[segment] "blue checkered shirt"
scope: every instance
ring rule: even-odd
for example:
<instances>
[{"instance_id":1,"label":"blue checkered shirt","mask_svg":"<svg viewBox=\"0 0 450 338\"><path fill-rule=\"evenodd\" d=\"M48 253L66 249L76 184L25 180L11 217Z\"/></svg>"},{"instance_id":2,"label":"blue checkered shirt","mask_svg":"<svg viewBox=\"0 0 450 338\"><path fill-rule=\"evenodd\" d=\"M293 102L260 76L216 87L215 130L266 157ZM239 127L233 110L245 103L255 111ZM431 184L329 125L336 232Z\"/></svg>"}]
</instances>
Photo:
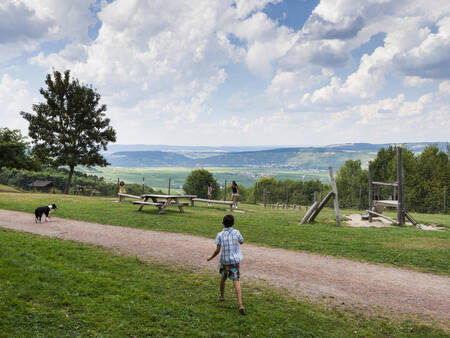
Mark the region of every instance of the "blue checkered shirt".
<instances>
[{"instance_id":1,"label":"blue checkered shirt","mask_svg":"<svg viewBox=\"0 0 450 338\"><path fill-rule=\"evenodd\" d=\"M242 244L244 240L242 236L238 230L228 227L230 228L224 228L221 232L217 234L215 242L216 244L221 246L221 255L220 262L225 265L238 264L243 258L242 254L240 250L239 243Z\"/></svg>"}]
</instances>

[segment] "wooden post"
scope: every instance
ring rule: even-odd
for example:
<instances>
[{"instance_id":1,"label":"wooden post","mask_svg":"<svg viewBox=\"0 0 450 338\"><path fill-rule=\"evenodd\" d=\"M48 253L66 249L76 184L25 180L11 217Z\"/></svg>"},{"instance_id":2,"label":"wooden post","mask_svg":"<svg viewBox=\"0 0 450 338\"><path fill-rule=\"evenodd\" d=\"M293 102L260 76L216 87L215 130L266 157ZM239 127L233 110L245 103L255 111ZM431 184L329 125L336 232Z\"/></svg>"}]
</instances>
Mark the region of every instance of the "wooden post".
<instances>
[{"instance_id":1,"label":"wooden post","mask_svg":"<svg viewBox=\"0 0 450 338\"><path fill-rule=\"evenodd\" d=\"M266 208L267 200L267 190L265 187L263 190L264 207L265 208Z\"/></svg>"},{"instance_id":2,"label":"wooden post","mask_svg":"<svg viewBox=\"0 0 450 338\"><path fill-rule=\"evenodd\" d=\"M170 195L171 185L171 178L169 178L168 185L168 195Z\"/></svg>"},{"instance_id":3,"label":"wooden post","mask_svg":"<svg viewBox=\"0 0 450 338\"><path fill-rule=\"evenodd\" d=\"M308 221L311 222L315 219L322 209L327 203L331 197L335 196L334 195L333 191L330 191L325 197L318 205L315 211L310 217Z\"/></svg>"},{"instance_id":4,"label":"wooden post","mask_svg":"<svg viewBox=\"0 0 450 338\"><path fill-rule=\"evenodd\" d=\"M332 167L329 167L329 169L330 179L334 195L334 205L335 213L337 224L340 227L342 227L340 219L339 209L338 198L338 192L335 180L334 181L333 171Z\"/></svg>"},{"instance_id":5,"label":"wooden post","mask_svg":"<svg viewBox=\"0 0 450 338\"><path fill-rule=\"evenodd\" d=\"M372 169L370 163L368 168L369 172L369 210L371 210L372 212L373 206L373 200L372 183L373 178ZM372 222L372 216L369 212L368 217L369 222Z\"/></svg>"},{"instance_id":6,"label":"wooden post","mask_svg":"<svg viewBox=\"0 0 450 338\"><path fill-rule=\"evenodd\" d=\"M224 201L226 201L226 194L227 186L227 182L225 179L224 190Z\"/></svg>"},{"instance_id":7,"label":"wooden post","mask_svg":"<svg viewBox=\"0 0 450 338\"><path fill-rule=\"evenodd\" d=\"M257 204L257 194L258 184L259 183L255 182L254 197L254 204Z\"/></svg>"},{"instance_id":8,"label":"wooden post","mask_svg":"<svg viewBox=\"0 0 450 338\"><path fill-rule=\"evenodd\" d=\"M314 191L314 202L317 202L318 200L318 191Z\"/></svg>"},{"instance_id":9,"label":"wooden post","mask_svg":"<svg viewBox=\"0 0 450 338\"><path fill-rule=\"evenodd\" d=\"M316 209L318 205L318 201L314 202L312 206L308 210L302 220L300 224L304 224L304 223L308 222L309 219L313 213Z\"/></svg>"},{"instance_id":10,"label":"wooden post","mask_svg":"<svg viewBox=\"0 0 450 338\"><path fill-rule=\"evenodd\" d=\"M401 147L397 147L397 171L398 193L398 200L397 215L397 219L398 223L400 226L404 224L403 217L404 204L403 203L403 189L402 168L402 149Z\"/></svg>"},{"instance_id":11,"label":"wooden post","mask_svg":"<svg viewBox=\"0 0 450 338\"><path fill-rule=\"evenodd\" d=\"M145 192L144 191L145 180L143 176L142 181L142 196Z\"/></svg>"},{"instance_id":12,"label":"wooden post","mask_svg":"<svg viewBox=\"0 0 450 338\"><path fill-rule=\"evenodd\" d=\"M402 223L405 224L406 222L406 210L405 191L405 186L404 169L402 164L401 168L401 172L402 188Z\"/></svg>"}]
</instances>

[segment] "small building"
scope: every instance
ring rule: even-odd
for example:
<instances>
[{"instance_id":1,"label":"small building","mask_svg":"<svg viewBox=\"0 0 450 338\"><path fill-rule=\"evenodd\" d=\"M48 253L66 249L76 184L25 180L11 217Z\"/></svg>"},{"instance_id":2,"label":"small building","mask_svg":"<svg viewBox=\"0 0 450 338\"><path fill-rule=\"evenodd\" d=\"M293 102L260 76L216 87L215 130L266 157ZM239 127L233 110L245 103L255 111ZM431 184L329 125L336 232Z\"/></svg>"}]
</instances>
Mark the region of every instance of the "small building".
<instances>
[{"instance_id":1,"label":"small building","mask_svg":"<svg viewBox=\"0 0 450 338\"><path fill-rule=\"evenodd\" d=\"M45 192L50 193L52 189L54 194L55 190L54 189L54 182L52 181L42 181L38 180L28 185L30 187L35 191Z\"/></svg>"}]
</instances>

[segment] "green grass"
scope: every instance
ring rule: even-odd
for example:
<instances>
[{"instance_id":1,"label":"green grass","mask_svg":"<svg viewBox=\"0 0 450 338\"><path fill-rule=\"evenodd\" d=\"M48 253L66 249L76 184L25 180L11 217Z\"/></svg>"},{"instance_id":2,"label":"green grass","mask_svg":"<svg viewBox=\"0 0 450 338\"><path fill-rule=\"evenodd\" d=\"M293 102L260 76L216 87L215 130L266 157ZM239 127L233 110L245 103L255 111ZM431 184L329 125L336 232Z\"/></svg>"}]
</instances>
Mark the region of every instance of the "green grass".
<instances>
[{"instance_id":1,"label":"green grass","mask_svg":"<svg viewBox=\"0 0 450 338\"><path fill-rule=\"evenodd\" d=\"M0 337L88 337L200 336L219 337L229 336L254 337L359 337L413 336L422 337L445 337L445 331L403 320L387 318L381 316L368 318L364 315L294 300L279 291L243 282L244 303L247 309L247 316L238 315L231 288L226 289L226 303L218 303L218 276L187 267L179 268L147 263L135 258L114 255L101 248L73 242L46 238L33 235L0 229Z\"/></svg>"},{"instance_id":2,"label":"green grass","mask_svg":"<svg viewBox=\"0 0 450 338\"><path fill-rule=\"evenodd\" d=\"M0 192L19 192L21 191L17 189L17 188L6 185L0 184Z\"/></svg>"},{"instance_id":3,"label":"green grass","mask_svg":"<svg viewBox=\"0 0 450 338\"><path fill-rule=\"evenodd\" d=\"M393 228L339 228L335 226L334 211L325 209L317 219L317 223L302 226L298 224L305 212L267 209L259 206L241 204L240 207L245 209L247 213L235 213L237 227L243 235L247 243L304 251L402 267L428 272L450 275L450 233L448 229L450 222L450 215L414 215L417 219L425 221L429 218L433 223L447 227L445 231L423 231L413 227ZM169 208L166 214L158 215L156 207L145 207L142 212L138 212L137 207L129 202L119 203L112 203L113 198L105 198L43 194L28 194L0 193L0 208L29 212L33 212L35 207L55 202L59 209L53 214L56 216L99 223L190 234L213 238L221 228L222 217L229 212L223 207L185 207L185 214L180 214L177 208Z\"/></svg>"},{"instance_id":4,"label":"green grass","mask_svg":"<svg viewBox=\"0 0 450 338\"><path fill-rule=\"evenodd\" d=\"M118 177L128 183L142 183L142 178L145 177L145 183L153 188L162 189L167 189L169 177L172 179L171 183L172 189L181 189L187 177L194 168L167 167L155 168L136 168L114 167L96 167L93 169L79 167L78 170L91 174L103 177L109 181L117 182ZM273 168L260 168L218 167L210 167L204 168L212 173L219 183L223 185L225 180L230 184L232 180L236 180L240 185L250 187L262 176L273 176L279 180L289 179L298 180L304 180L319 179L325 182L329 181L328 171L303 171L287 169Z\"/></svg>"}]
</instances>

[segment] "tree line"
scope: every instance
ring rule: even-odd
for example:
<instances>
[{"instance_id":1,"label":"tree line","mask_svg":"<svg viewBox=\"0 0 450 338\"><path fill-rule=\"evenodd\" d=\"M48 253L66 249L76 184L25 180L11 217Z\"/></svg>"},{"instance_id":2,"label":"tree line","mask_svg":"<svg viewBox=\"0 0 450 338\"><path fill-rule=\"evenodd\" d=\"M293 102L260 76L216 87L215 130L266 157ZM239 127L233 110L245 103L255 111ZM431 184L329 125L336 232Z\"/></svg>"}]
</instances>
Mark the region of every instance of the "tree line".
<instances>
[{"instance_id":1,"label":"tree line","mask_svg":"<svg viewBox=\"0 0 450 338\"><path fill-rule=\"evenodd\" d=\"M448 145L446 151L439 150L438 145L429 145L420 154L416 154L410 150L403 149L402 158L405 180L405 196L406 210L411 211L429 213L445 212L449 206L448 195L450 188L450 163L449 159L450 149ZM336 179L339 195L339 203L342 207L351 208L360 208L364 209L368 207L368 169L363 169L359 160L348 160L339 169L336 175ZM379 150L375 159L369 163L371 167L374 181L393 182L397 181L397 152L395 147L390 146ZM375 199L396 199L392 187L376 186L373 193Z\"/></svg>"},{"instance_id":2,"label":"tree line","mask_svg":"<svg viewBox=\"0 0 450 338\"><path fill-rule=\"evenodd\" d=\"M325 194L331 189L329 185L323 183L318 180L301 181L297 181L289 179L283 180L277 180L272 177L262 177L251 187L239 186L239 201L247 203L260 203L264 201L264 189L266 192L266 203L280 203L304 205L308 205L312 203L314 199L314 192L318 191L320 195L325 192ZM192 171L186 180L182 190L189 194L194 194L202 198L207 198L207 189L208 183L211 183L213 190L212 198L221 200L226 199L231 199L231 186L221 187L211 173L205 169L198 169Z\"/></svg>"},{"instance_id":3,"label":"tree line","mask_svg":"<svg viewBox=\"0 0 450 338\"><path fill-rule=\"evenodd\" d=\"M53 186L55 193L61 193L65 191L69 170L64 168L54 168L46 167L36 171L32 171L24 169L10 168L6 168L0 169L0 184L14 186L26 191L33 191L34 188L29 185L36 181L50 181L53 183L48 192L53 192ZM93 189L103 196L116 196L118 191L118 183L108 182L103 178L93 175L88 175L78 171L74 171L71 188L68 193L75 194L89 194ZM139 196L144 193L163 193L146 185L136 184L126 184L126 190L128 194Z\"/></svg>"}]
</instances>

